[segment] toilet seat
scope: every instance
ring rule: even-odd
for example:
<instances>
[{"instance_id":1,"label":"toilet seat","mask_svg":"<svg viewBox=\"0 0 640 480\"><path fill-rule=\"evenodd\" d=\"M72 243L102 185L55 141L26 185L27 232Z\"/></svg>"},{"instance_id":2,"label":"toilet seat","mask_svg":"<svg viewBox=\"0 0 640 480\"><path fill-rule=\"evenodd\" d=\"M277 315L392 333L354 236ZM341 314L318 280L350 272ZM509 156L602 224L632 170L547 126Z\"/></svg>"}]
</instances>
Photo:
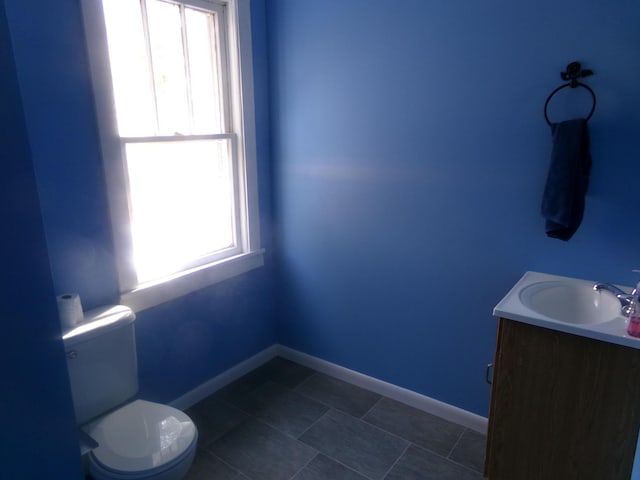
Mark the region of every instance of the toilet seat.
<instances>
[{"instance_id":1,"label":"toilet seat","mask_svg":"<svg viewBox=\"0 0 640 480\"><path fill-rule=\"evenodd\" d=\"M197 439L197 429L189 417L182 412L172 407L142 400L137 400L102 417L86 426L85 431L100 445L89 454L92 472L96 478L153 478L169 470L179 470L184 461L186 472L195 454Z\"/></svg>"}]
</instances>

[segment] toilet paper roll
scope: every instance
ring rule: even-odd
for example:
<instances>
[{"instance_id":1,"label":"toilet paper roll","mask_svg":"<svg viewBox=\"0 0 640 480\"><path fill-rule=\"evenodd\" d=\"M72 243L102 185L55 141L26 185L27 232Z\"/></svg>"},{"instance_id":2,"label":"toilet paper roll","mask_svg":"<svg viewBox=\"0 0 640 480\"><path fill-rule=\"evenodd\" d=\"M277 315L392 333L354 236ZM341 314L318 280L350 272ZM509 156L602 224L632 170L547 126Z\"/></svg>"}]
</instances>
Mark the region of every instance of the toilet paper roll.
<instances>
[{"instance_id":1,"label":"toilet paper roll","mask_svg":"<svg viewBox=\"0 0 640 480\"><path fill-rule=\"evenodd\" d=\"M58 311L61 324L63 331L64 331L74 328L77 324L83 320L83 311L80 298L77 293L61 294L57 298Z\"/></svg>"}]
</instances>

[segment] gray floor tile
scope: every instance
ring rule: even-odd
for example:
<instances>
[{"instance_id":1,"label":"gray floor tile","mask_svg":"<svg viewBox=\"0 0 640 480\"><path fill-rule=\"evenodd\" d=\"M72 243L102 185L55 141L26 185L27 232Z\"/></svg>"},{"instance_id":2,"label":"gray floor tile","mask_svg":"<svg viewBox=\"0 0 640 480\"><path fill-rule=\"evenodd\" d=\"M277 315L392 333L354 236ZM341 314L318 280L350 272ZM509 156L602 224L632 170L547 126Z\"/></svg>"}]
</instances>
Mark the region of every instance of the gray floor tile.
<instances>
[{"instance_id":1,"label":"gray floor tile","mask_svg":"<svg viewBox=\"0 0 640 480\"><path fill-rule=\"evenodd\" d=\"M317 452L312 448L294 439L255 419L248 419L211 444L208 449L231 466L255 480L288 480L315 456Z\"/></svg>"},{"instance_id":2,"label":"gray floor tile","mask_svg":"<svg viewBox=\"0 0 640 480\"><path fill-rule=\"evenodd\" d=\"M412 445L390 471L385 480L482 480L482 474L469 470L431 452Z\"/></svg>"},{"instance_id":3,"label":"gray floor tile","mask_svg":"<svg viewBox=\"0 0 640 480\"><path fill-rule=\"evenodd\" d=\"M294 388L312 375L317 372L310 368L301 365L281 357L274 358L257 369L257 372L263 375L270 380L290 388Z\"/></svg>"},{"instance_id":4,"label":"gray floor tile","mask_svg":"<svg viewBox=\"0 0 640 480\"><path fill-rule=\"evenodd\" d=\"M229 384L216 392L214 396L227 402L233 404L242 399L253 390L264 383L269 380L260 372L254 370Z\"/></svg>"},{"instance_id":5,"label":"gray floor tile","mask_svg":"<svg viewBox=\"0 0 640 480\"><path fill-rule=\"evenodd\" d=\"M408 440L413 443L433 451L445 457L449 454L465 429L463 427L391 399L383 398L363 419L368 422Z\"/></svg>"},{"instance_id":6,"label":"gray floor tile","mask_svg":"<svg viewBox=\"0 0 640 480\"><path fill-rule=\"evenodd\" d=\"M318 454L306 467L295 476L292 480L367 480L367 478L348 468L321 454Z\"/></svg>"},{"instance_id":7,"label":"gray floor tile","mask_svg":"<svg viewBox=\"0 0 640 480\"><path fill-rule=\"evenodd\" d=\"M243 421L248 417L245 413L233 406L219 400L215 396L211 396L188 409L186 412L194 422L198 430L198 444L201 446L206 446L226 432Z\"/></svg>"},{"instance_id":8,"label":"gray floor tile","mask_svg":"<svg viewBox=\"0 0 640 480\"><path fill-rule=\"evenodd\" d=\"M383 480L410 480L419 479L464 480L481 479L486 438L482 435L411 407L281 358L277 357L186 411L198 426L200 448L186 480ZM301 434L299 442L294 438Z\"/></svg>"},{"instance_id":9,"label":"gray floor tile","mask_svg":"<svg viewBox=\"0 0 640 480\"><path fill-rule=\"evenodd\" d=\"M328 456L374 480L382 479L384 475L399 457L408 445L406 441L381 430L369 424L344 413L332 409L301 436L300 440Z\"/></svg>"},{"instance_id":10,"label":"gray floor tile","mask_svg":"<svg viewBox=\"0 0 640 480\"><path fill-rule=\"evenodd\" d=\"M254 389L242 399L238 400L236 404L242 410L254 416L284 433L298 437L327 411L329 407L276 383L267 382Z\"/></svg>"},{"instance_id":11,"label":"gray floor tile","mask_svg":"<svg viewBox=\"0 0 640 480\"><path fill-rule=\"evenodd\" d=\"M276 357L261 366L221 389L215 395L230 403L234 404L258 387L269 381L293 388L315 374L315 370L313 370L280 357Z\"/></svg>"},{"instance_id":12,"label":"gray floor tile","mask_svg":"<svg viewBox=\"0 0 640 480\"><path fill-rule=\"evenodd\" d=\"M221 460L214 455L206 451L199 449L193 464L184 480L238 480L239 472L227 465Z\"/></svg>"},{"instance_id":13,"label":"gray floor tile","mask_svg":"<svg viewBox=\"0 0 640 480\"><path fill-rule=\"evenodd\" d=\"M459 441L451 453L449 458L454 461L468 467L480 472L484 472L484 466L486 443L486 436L474 431L466 429Z\"/></svg>"},{"instance_id":14,"label":"gray floor tile","mask_svg":"<svg viewBox=\"0 0 640 480\"><path fill-rule=\"evenodd\" d=\"M357 417L363 416L381 397L380 395L330 376L318 373L312 376L295 389L296 390L323 403Z\"/></svg>"}]
</instances>

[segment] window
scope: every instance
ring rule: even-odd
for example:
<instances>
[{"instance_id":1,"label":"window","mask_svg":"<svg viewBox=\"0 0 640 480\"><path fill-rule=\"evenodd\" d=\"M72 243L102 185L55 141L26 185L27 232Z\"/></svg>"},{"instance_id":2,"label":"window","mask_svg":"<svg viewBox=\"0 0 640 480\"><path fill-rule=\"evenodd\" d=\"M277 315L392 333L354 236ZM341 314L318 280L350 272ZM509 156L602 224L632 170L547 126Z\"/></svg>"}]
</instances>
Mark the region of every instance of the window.
<instances>
[{"instance_id":1,"label":"window","mask_svg":"<svg viewBox=\"0 0 640 480\"><path fill-rule=\"evenodd\" d=\"M96 107L115 243L122 302L139 311L262 265L263 261L259 241L251 53L248 0L83 0L83 9L96 103Z\"/></svg>"}]
</instances>

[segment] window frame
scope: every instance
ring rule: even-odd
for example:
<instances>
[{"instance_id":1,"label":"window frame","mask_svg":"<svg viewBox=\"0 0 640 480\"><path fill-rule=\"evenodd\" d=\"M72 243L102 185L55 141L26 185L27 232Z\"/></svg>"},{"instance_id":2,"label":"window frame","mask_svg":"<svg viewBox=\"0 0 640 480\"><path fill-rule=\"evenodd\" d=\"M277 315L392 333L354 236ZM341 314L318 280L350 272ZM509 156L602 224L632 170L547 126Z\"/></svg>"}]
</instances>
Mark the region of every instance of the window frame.
<instances>
[{"instance_id":1,"label":"window frame","mask_svg":"<svg viewBox=\"0 0 640 480\"><path fill-rule=\"evenodd\" d=\"M240 253L188 269L163 278L138 285L133 260L133 243L131 237L127 178L124 150L127 138L119 135L117 124L102 0L81 0L82 9L94 97L99 140L106 186L119 290L119 302L138 312L262 266L264 262L264 251L260 245L253 75L250 14L250 0L183 0L176 2L200 8L221 5L225 7L229 102L229 130L235 138L237 157L235 163L238 206L236 221L240 224L238 241ZM229 138L229 133L219 136ZM217 135L205 135L209 139Z\"/></svg>"}]
</instances>

